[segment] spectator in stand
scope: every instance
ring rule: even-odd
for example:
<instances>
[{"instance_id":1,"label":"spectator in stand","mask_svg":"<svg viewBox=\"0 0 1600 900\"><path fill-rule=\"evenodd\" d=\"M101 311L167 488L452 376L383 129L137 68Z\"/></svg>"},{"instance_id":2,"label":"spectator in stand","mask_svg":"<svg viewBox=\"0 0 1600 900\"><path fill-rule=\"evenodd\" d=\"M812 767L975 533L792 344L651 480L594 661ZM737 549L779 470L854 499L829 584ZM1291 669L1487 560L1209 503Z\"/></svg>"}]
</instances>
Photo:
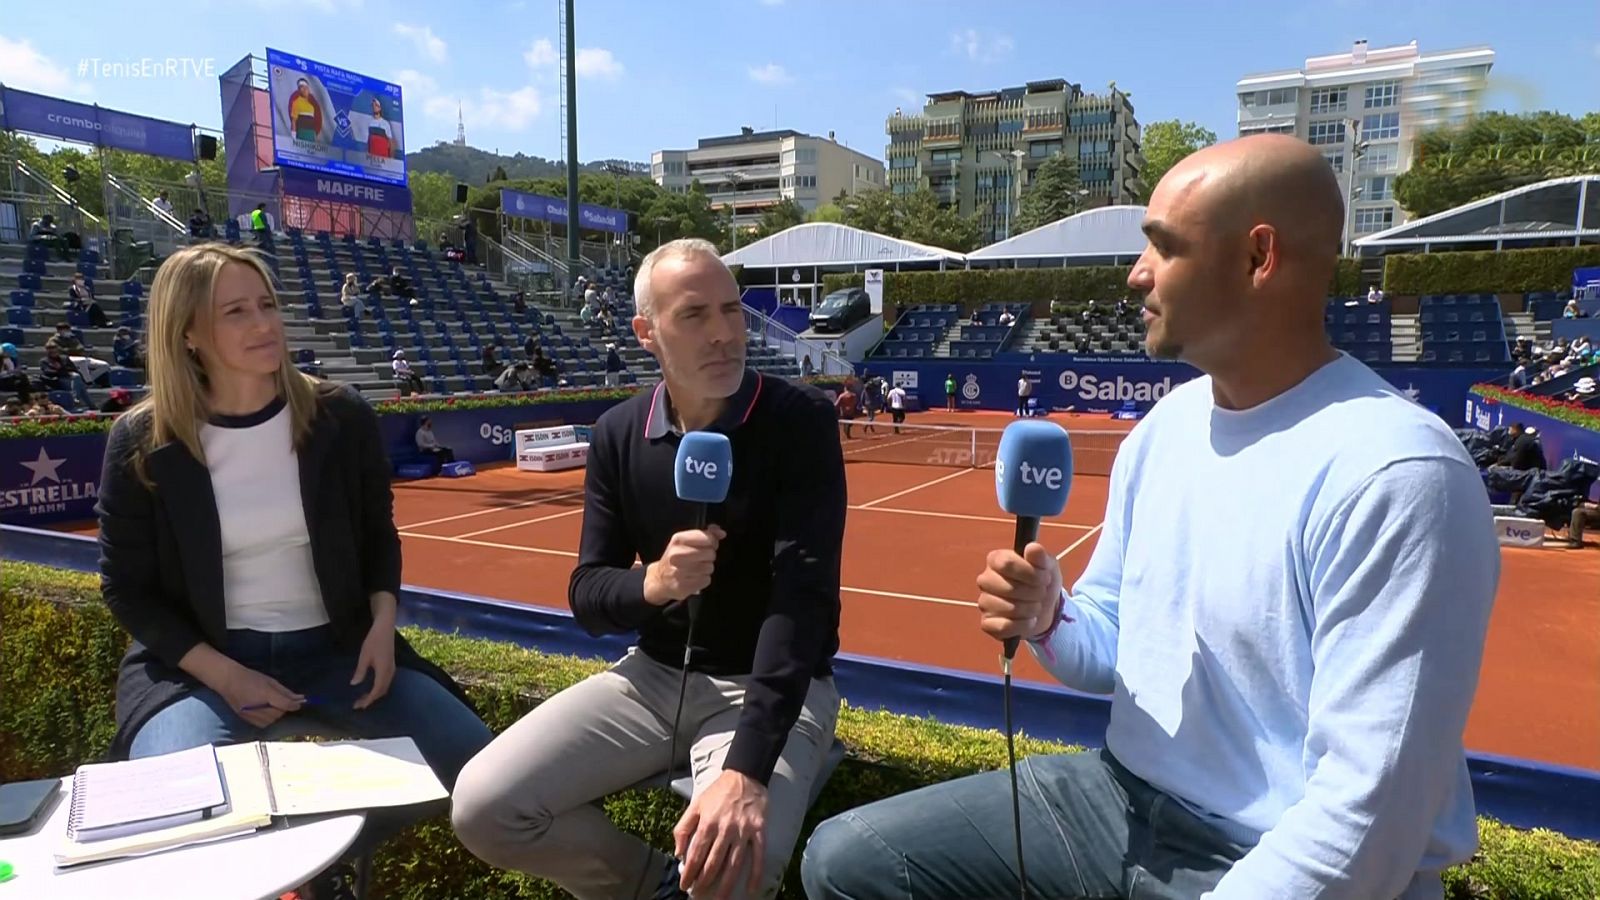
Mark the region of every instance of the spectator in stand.
<instances>
[{"instance_id":1,"label":"spectator in stand","mask_svg":"<svg viewBox=\"0 0 1600 900\"><path fill-rule=\"evenodd\" d=\"M1367 294L1367 302L1370 304L1377 304L1382 302L1384 298L1384 294L1377 284L1374 284L1369 287Z\"/></svg>"},{"instance_id":2,"label":"spectator in stand","mask_svg":"<svg viewBox=\"0 0 1600 900\"><path fill-rule=\"evenodd\" d=\"M998 318L998 323L1000 326L1009 327L1015 323L1016 317L1008 307L1002 311Z\"/></svg>"},{"instance_id":3,"label":"spectator in stand","mask_svg":"<svg viewBox=\"0 0 1600 900\"><path fill-rule=\"evenodd\" d=\"M340 292L340 302L345 312L346 317L358 319L363 318L365 311L365 304L361 296L361 290L355 273L346 273Z\"/></svg>"},{"instance_id":4,"label":"spectator in stand","mask_svg":"<svg viewBox=\"0 0 1600 900\"><path fill-rule=\"evenodd\" d=\"M1508 379L1508 386L1513 390L1520 390L1526 388L1529 382L1529 376L1526 363L1519 363L1514 369Z\"/></svg>"},{"instance_id":5,"label":"spectator in stand","mask_svg":"<svg viewBox=\"0 0 1600 900\"><path fill-rule=\"evenodd\" d=\"M29 377L20 365L18 351L13 343L0 343L0 389L15 392L20 400L26 402L31 398L31 386Z\"/></svg>"},{"instance_id":6,"label":"spectator in stand","mask_svg":"<svg viewBox=\"0 0 1600 900\"><path fill-rule=\"evenodd\" d=\"M78 334L67 322L57 323L57 331L46 343L47 350L52 345L62 352L76 368L86 382L104 386L109 384L109 373L111 366L103 360L84 354L85 346Z\"/></svg>"},{"instance_id":7,"label":"spectator in stand","mask_svg":"<svg viewBox=\"0 0 1600 900\"><path fill-rule=\"evenodd\" d=\"M394 379L399 386L401 396L408 396L412 393L422 394L427 392L422 378L412 368L403 350L395 350L392 359L392 368L394 375Z\"/></svg>"},{"instance_id":8,"label":"spectator in stand","mask_svg":"<svg viewBox=\"0 0 1600 900\"><path fill-rule=\"evenodd\" d=\"M70 416L69 411L54 403L48 395L41 394L34 398L32 405L27 411L26 416L31 417Z\"/></svg>"},{"instance_id":9,"label":"spectator in stand","mask_svg":"<svg viewBox=\"0 0 1600 900\"><path fill-rule=\"evenodd\" d=\"M157 210L169 216L174 216L174 208L169 198L167 190L161 190L156 198L152 201L152 206Z\"/></svg>"},{"instance_id":10,"label":"spectator in stand","mask_svg":"<svg viewBox=\"0 0 1600 900\"><path fill-rule=\"evenodd\" d=\"M98 328L109 327L109 322L105 313L95 299L92 286L87 283L82 272L74 272L72 282L68 287L69 302L67 306L68 310L87 313L91 327Z\"/></svg>"},{"instance_id":11,"label":"spectator in stand","mask_svg":"<svg viewBox=\"0 0 1600 900\"><path fill-rule=\"evenodd\" d=\"M191 238L201 240L215 238L215 230L211 218L202 208L196 207L192 213L188 221L189 234Z\"/></svg>"},{"instance_id":12,"label":"spectator in stand","mask_svg":"<svg viewBox=\"0 0 1600 900\"><path fill-rule=\"evenodd\" d=\"M59 235L52 215L44 214L31 225L29 235L30 243L38 243L53 249L60 259L70 261L71 257L70 248L66 239Z\"/></svg>"},{"instance_id":13,"label":"spectator in stand","mask_svg":"<svg viewBox=\"0 0 1600 900\"><path fill-rule=\"evenodd\" d=\"M1563 318L1569 319L1582 317L1583 313L1576 297L1568 300L1563 309Z\"/></svg>"},{"instance_id":14,"label":"spectator in stand","mask_svg":"<svg viewBox=\"0 0 1600 900\"><path fill-rule=\"evenodd\" d=\"M618 387L621 383L621 376L626 367L614 342L606 342L606 356L604 361L605 383L606 387Z\"/></svg>"},{"instance_id":15,"label":"spectator in stand","mask_svg":"<svg viewBox=\"0 0 1600 900\"><path fill-rule=\"evenodd\" d=\"M534 378L529 369L527 362L519 360L507 366L495 381L497 389L503 392L524 392L532 390L534 386Z\"/></svg>"},{"instance_id":16,"label":"spectator in stand","mask_svg":"<svg viewBox=\"0 0 1600 900\"><path fill-rule=\"evenodd\" d=\"M1585 403L1594 398L1597 392L1597 382L1595 378L1590 376L1584 376L1575 383L1572 391L1567 394L1565 399L1575 402Z\"/></svg>"},{"instance_id":17,"label":"spectator in stand","mask_svg":"<svg viewBox=\"0 0 1600 900\"><path fill-rule=\"evenodd\" d=\"M107 400L103 402L99 408L100 412L106 414L120 414L133 406L132 392L125 388L118 387L111 390Z\"/></svg>"},{"instance_id":18,"label":"spectator in stand","mask_svg":"<svg viewBox=\"0 0 1600 900\"><path fill-rule=\"evenodd\" d=\"M131 329L125 325L117 329L113 344L113 360L117 366L132 369L144 369L146 365L144 350L141 343L133 334Z\"/></svg>"},{"instance_id":19,"label":"spectator in stand","mask_svg":"<svg viewBox=\"0 0 1600 900\"><path fill-rule=\"evenodd\" d=\"M554 388L559 386L560 368L556 361L546 355L542 346L537 348L532 361L533 368L538 375L543 388Z\"/></svg>"},{"instance_id":20,"label":"spectator in stand","mask_svg":"<svg viewBox=\"0 0 1600 900\"><path fill-rule=\"evenodd\" d=\"M498 359L495 344L484 344L481 353L481 362L485 376L493 378L503 374L503 366Z\"/></svg>"},{"instance_id":21,"label":"spectator in stand","mask_svg":"<svg viewBox=\"0 0 1600 900\"><path fill-rule=\"evenodd\" d=\"M453 449L441 445L433 429L430 417L425 416L420 419L419 427L415 435L415 443L419 452L433 456L441 466L454 461Z\"/></svg>"},{"instance_id":22,"label":"spectator in stand","mask_svg":"<svg viewBox=\"0 0 1600 900\"><path fill-rule=\"evenodd\" d=\"M393 267L392 272L388 280L387 285L389 292L398 298L411 299L415 296L410 281L401 273L401 269L398 265Z\"/></svg>"},{"instance_id":23,"label":"spectator in stand","mask_svg":"<svg viewBox=\"0 0 1600 900\"><path fill-rule=\"evenodd\" d=\"M808 378L812 376L815 370L813 361L811 356L808 352L802 361L801 370L801 378Z\"/></svg>"},{"instance_id":24,"label":"spectator in stand","mask_svg":"<svg viewBox=\"0 0 1600 900\"><path fill-rule=\"evenodd\" d=\"M971 311L969 318L969 324L973 326L981 326L983 323L982 318L978 309L975 306Z\"/></svg>"},{"instance_id":25,"label":"spectator in stand","mask_svg":"<svg viewBox=\"0 0 1600 900\"><path fill-rule=\"evenodd\" d=\"M0 408L0 418L20 418L26 416L31 403L18 398L10 398Z\"/></svg>"},{"instance_id":26,"label":"spectator in stand","mask_svg":"<svg viewBox=\"0 0 1600 900\"><path fill-rule=\"evenodd\" d=\"M522 316L526 314L528 310L525 293L525 291L519 289L512 295L512 303L514 311L518 316Z\"/></svg>"},{"instance_id":27,"label":"spectator in stand","mask_svg":"<svg viewBox=\"0 0 1600 900\"><path fill-rule=\"evenodd\" d=\"M75 365L58 346L47 343L45 357L40 364L40 384L46 390L61 390L70 391L77 406L84 409L92 408L92 404L85 381Z\"/></svg>"}]
</instances>

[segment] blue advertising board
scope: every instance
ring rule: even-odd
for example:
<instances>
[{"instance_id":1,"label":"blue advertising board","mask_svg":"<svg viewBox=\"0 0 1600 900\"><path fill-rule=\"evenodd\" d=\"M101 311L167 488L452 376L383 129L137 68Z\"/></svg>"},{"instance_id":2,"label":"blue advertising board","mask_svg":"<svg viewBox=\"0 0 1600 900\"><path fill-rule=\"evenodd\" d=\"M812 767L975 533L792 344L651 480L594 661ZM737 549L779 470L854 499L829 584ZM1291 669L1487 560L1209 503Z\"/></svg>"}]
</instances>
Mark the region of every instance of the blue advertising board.
<instances>
[{"instance_id":1,"label":"blue advertising board","mask_svg":"<svg viewBox=\"0 0 1600 900\"><path fill-rule=\"evenodd\" d=\"M538 220L563 225L567 222L567 204L565 199L501 188L501 209L505 215ZM580 203L579 210L580 227L588 230L624 233L628 231L628 214L625 210L608 208Z\"/></svg>"},{"instance_id":2,"label":"blue advertising board","mask_svg":"<svg viewBox=\"0 0 1600 900\"><path fill-rule=\"evenodd\" d=\"M997 362L947 359L935 360L873 360L861 367L906 388L925 409L944 408L946 377L955 377L957 408L1006 410L1015 408L1018 381L1025 376L1033 385L1032 395L1042 410L1099 413L1111 413L1131 406L1145 412L1174 388L1200 374L1186 364L1154 361L1119 362L1062 357L1058 361L1042 354L1027 362ZM1373 366L1374 370L1407 396L1453 422L1472 385L1504 377L1502 368L1405 366Z\"/></svg>"},{"instance_id":3,"label":"blue advertising board","mask_svg":"<svg viewBox=\"0 0 1600 900\"><path fill-rule=\"evenodd\" d=\"M1545 455L1547 465L1552 468L1559 467L1563 460L1574 457L1600 463L1600 433L1532 411L1500 403L1471 391L1464 402L1465 417L1464 426L1485 431L1519 422L1536 430ZM1590 497L1600 499L1600 483L1597 483Z\"/></svg>"},{"instance_id":4,"label":"blue advertising board","mask_svg":"<svg viewBox=\"0 0 1600 900\"><path fill-rule=\"evenodd\" d=\"M435 436L441 445L451 449L456 459L478 464L510 461L513 457L516 430L559 425L593 423L603 412L621 401L617 400L596 400L439 412L386 414L380 419L385 448L393 461L417 458L415 434L423 417L430 417Z\"/></svg>"},{"instance_id":5,"label":"blue advertising board","mask_svg":"<svg viewBox=\"0 0 1600 900\"><path fill-rule=\"evenodd\" d=\"M0 440L0 522L23 525L92 519L101 475L106 438L102 434L34 439Z\"/></svg>"},{"instance_id":6,"label":"blue advertising board","mask_svg":"<svg viewBox=\"0 0 1600 900\"><path fill-rule=\"evenodd\" d=\"M143 154L188 161L196 159L193 126L169 122L100 107L7 88L0 88L0 129L22 132Z\"/></svg>"},{"instance_id":7,"label":"blue advertising board","mask_svg":"<svg viewBox=\"0 0 1600 900\"><path fill-rule=\"evenodd\" d=\"M327 173L285 167L280 169L283 192L288 195L370 208L409 213L412 209L412 194L407 186L344 177Z\"/></svg>"},{"instance_id":8,"label":"blue advertising board","mask_svg":"<svg viewBox=\"0 0 1600 900\"><path fill-rule=\"evenodd\" d=\"M402 93L401 86L295 55L267 48L268 79L275 164L282 166L298 166L316 171L405 185L406 179Z\"/></svg>"}]
</instances>

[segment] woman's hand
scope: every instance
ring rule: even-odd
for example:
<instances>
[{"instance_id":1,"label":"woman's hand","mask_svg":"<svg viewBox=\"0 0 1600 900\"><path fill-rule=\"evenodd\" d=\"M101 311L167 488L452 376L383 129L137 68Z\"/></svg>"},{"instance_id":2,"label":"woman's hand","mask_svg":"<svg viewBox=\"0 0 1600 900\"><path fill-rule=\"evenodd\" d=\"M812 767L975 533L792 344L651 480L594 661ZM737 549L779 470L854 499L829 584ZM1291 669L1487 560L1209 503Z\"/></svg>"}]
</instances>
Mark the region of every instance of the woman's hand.
<instances>
[{"instance_id":1,"label":"woman's hand","mask_svg":"<svg viewBox=\"0 0 1600 900\"><path fill-rule=\"evenodd\" d=\"M354 709L366 709L386 695L392 682L395 670L395 638L396 600L393 594L381 592L372 595L373 623L362 645L351 685L362 683L369 671L373 674L373 687L355 702Z\"/></svg>"},{"instance_id":2,"label":"woman's hand","mask_svg":"<svg viewBox=\"0 0 1600 900\"><path fill-rule=\"evenodd\" d=\"M179 667L223 698L240 718L259 728L265 728L280 719L286 713L298 711L306 700L304 696L290 690L274 679L258 671L246 667L205 643L200 643L191 648L179 662Z\"/></svg>"}]
</instances>

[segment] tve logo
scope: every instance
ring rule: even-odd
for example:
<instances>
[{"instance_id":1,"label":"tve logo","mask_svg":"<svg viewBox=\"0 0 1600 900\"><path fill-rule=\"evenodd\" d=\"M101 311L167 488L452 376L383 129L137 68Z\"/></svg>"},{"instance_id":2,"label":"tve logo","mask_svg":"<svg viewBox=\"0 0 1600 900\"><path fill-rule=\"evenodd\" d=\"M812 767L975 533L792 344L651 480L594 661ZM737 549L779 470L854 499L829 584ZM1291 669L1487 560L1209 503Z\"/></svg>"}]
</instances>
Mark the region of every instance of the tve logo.
<instances>
[{"instance_id":1,"label":"tve logo","mask_svg":"<svg viewBox=\"0 0 1600 900\"><path fill-rule=\"evenodd\" d=\"M689 474L694 475L710 480L715 480L718 476L719 466L717 462L706 460L698 460L691 456L685 456L685 469Z\"/></svg>"},{"instance_id":2,"label":"tve logo","mask_svg":"<svg viewBox=\"0 0 1600 900\"><path fill-rule=\"evenodd\" d=\"M1060 490L1066 476L1060 467L1053 466L1041 467L1022 460L1018 465L1018 474L1023 485L1040 485L1052 490ZM1004 481L1006 468L1003 460L996 460L996 483Z\"/></svg>"}]
</instances>

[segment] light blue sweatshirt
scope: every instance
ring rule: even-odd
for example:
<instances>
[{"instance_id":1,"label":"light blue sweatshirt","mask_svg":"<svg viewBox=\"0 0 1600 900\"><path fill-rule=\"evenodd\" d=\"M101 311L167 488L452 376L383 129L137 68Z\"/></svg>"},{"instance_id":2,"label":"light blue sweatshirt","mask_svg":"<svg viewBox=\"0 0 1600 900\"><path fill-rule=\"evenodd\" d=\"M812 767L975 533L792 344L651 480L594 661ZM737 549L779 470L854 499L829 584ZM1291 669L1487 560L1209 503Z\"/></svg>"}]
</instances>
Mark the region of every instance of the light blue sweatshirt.
<instances>
[{"instance_id":1,"label":"light blue sweatshirt","mask_svg":"<svg viewBox=\"0 0 1600 900\"><path fill-rule=\"evenodd\" d=\"M1250 410L1230 411L1215 405L1210 378L1190 380L1163 399L1126 439L1114 463L1104 527L1087 570L1066 596L1064 624L1034 654L1060 681L1076 689L1113 695L1106 745L1128 769L1173 796L1252 849L1224 878L1210 899L1441 897L1439 871L1470 856L1476 845L1475 813L1462 736L1475 689L1500 566L1490 507L1477 468L1447 425L1346 354L1283 394Z\"/></svg>"}]
</instances>

